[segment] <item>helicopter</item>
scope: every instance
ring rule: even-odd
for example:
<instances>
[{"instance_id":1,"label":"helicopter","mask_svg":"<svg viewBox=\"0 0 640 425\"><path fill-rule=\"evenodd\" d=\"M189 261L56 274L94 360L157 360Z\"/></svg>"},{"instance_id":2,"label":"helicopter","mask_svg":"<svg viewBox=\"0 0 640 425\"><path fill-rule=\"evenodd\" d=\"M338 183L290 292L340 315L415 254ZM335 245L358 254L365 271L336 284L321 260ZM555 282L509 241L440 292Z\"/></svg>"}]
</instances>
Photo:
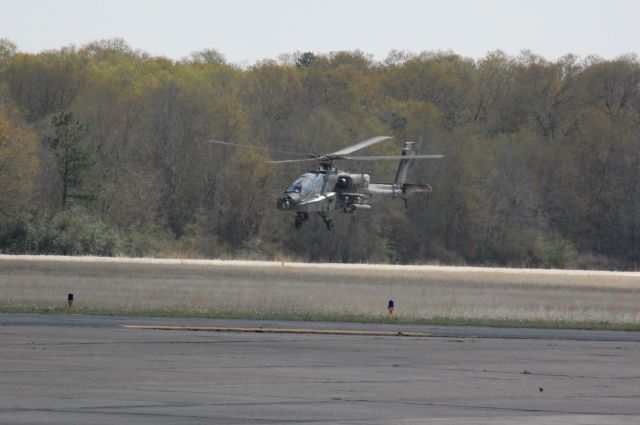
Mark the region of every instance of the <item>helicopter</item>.
<instances>
[{"instance_id":1,"label":"helicopter","mask_svg":"<svg viewBox=\"0 0 640 425\"><path fill-rule=\"evenodd\" d=\"M353 213L359 210L369 210L373 208L366 202L372 198L398 198L403 200L408 209L408 195L415 193L427 193L433 191L429 184L419 184L405 183L407 173L415 160L443 158L445 155L417 155L413 148L414 142L405 142L400 155L382 156L350 156L351 153L393 138L389 136L376 136L332 153L317 155L308 155L304 158L270 161L266 163L275 164L315 161L317 164L315 168L303 174L292 183L276 201L276 209L295 212L294 227L299 230L305 222L310 220L310 213L317 213L322 219L328 230L333 230L334 222L329 217L330 211L341 211L345 213ZM369 161L386 160L400 160L394 183L385 184L371 183L370 174L341 171L333 166L333 162L339 160ZM212 140L208 142L227 145L242 146L233 143ZM293 154L289 152L267 149L273 151Z\"/></svg>"}]
</instances>

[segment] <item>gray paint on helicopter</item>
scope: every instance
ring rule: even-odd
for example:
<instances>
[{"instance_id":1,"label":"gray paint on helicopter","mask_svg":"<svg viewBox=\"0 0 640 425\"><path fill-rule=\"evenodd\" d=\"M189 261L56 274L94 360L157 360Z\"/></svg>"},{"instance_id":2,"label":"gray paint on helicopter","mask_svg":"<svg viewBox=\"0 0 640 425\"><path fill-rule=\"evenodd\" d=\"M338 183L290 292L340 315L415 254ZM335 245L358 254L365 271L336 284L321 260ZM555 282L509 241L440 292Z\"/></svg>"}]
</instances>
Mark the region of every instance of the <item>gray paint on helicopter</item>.
<instances>
[{"instance_id":1,"label":"gray paint on helicopter","mask_svg":"<svg viewBox=\"0 0 640 425\"><path fill-rule=\"evenodd\" d=\"M367 202L371 197L394 198L404 199L405 208L408 204L407 195L414 193L424 193L433 191L429 185L425 185L406 183L407 174L416 159L440 159L444 155L417 155L413 148L414 142L405 142L400 155L384 156L346 156L352 153L378 143L392 138L388 136L376 136L332 153L321 155L305 155L306 158L267 161L274 164L315 161L319 164L315 169L302 175L290 185L276 203L277 209L296 212L294 225L297 230L309 219L309 213L318 213L329 231L333 228L333 222L328 216L329 211L341 211L345 213L353 213L357 210L364 209L368 210L372 208ZM384 160L400 160L394 184L371 183L370 175L365 173L350 173L333 167L333 161L345 159L359 161ZM211 140L210 142L227 145L244 146L231 143ZM290 154L295 153L263 148L263 149Z\"/></svg>"}]
</instances>

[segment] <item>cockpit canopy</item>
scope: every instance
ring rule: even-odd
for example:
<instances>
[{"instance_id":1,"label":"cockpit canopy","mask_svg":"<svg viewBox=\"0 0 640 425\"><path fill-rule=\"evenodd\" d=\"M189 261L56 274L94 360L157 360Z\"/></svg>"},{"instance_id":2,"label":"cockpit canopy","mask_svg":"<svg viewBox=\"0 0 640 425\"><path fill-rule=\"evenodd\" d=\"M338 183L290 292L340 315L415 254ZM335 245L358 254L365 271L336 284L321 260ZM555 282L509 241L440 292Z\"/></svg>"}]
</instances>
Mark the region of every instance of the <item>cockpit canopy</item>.
<instances>
[{"instance_id":1,"label":"cockpit canopy","mask_svg":"<svg viewBox=\"0 0 640 425\"><path fill-rule=\"evenodd\" d=\"M305 173L293 182L289 188L285 192L285 194L297 193L303 199L316 194L320 194L324 185L325 176L323 174L309 173Z\"/></svg>"}]
</instances>

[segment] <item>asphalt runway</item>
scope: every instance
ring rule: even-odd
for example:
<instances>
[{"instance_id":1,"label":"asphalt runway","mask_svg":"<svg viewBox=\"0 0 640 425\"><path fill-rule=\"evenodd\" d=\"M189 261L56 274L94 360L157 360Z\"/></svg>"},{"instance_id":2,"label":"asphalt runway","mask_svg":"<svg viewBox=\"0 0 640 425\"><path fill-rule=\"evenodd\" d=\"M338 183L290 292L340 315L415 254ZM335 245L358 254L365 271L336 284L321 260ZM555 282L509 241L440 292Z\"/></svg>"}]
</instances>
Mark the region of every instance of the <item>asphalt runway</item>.
<instances>
[{"instance_id":1,"label":"asphalt runway","mask_svg":"<svg viewBox=\"0 0 640 425\"><path fill-rule=\"evenodd\" d=\"M426 424L640 424L640 332L555 331L391 325L341 324L67 315L0 314L0 424L15 424ZM124 327L130 325L226 328L255 328L264 332L161 330ZM337 332L333 333L286 333L286 329L305 330ZM432 336L398 336L398 332L427 334Z\"/></svg>"}]
</instances>

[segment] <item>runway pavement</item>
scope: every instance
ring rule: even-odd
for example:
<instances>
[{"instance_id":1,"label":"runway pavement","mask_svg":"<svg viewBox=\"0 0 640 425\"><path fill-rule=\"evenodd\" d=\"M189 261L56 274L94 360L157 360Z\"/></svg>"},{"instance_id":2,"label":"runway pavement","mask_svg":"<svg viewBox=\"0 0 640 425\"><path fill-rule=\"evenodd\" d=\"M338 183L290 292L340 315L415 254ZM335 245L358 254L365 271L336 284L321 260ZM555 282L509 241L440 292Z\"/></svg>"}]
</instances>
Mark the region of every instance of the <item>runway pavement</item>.
<instances>
[{"instance_id":1,"label":"runway pavement","mask_svg":"<svg viewBox=\"0 0 640 425\"><path fill-rule=\"evenodd\" d=\"M640 336L635 332L511 330L422 326L232 321L228 320L17 314L0 314L0 424L305 424L617 424L640 423ZM125 327L133 325L183 327L163 330ZM325 333L284 333L279 331L306 328ZM255 328L263 332L239 332L223 328ZM217 328L217 331L185 330L199 327Z\"/></svg>"}]
</instances>

